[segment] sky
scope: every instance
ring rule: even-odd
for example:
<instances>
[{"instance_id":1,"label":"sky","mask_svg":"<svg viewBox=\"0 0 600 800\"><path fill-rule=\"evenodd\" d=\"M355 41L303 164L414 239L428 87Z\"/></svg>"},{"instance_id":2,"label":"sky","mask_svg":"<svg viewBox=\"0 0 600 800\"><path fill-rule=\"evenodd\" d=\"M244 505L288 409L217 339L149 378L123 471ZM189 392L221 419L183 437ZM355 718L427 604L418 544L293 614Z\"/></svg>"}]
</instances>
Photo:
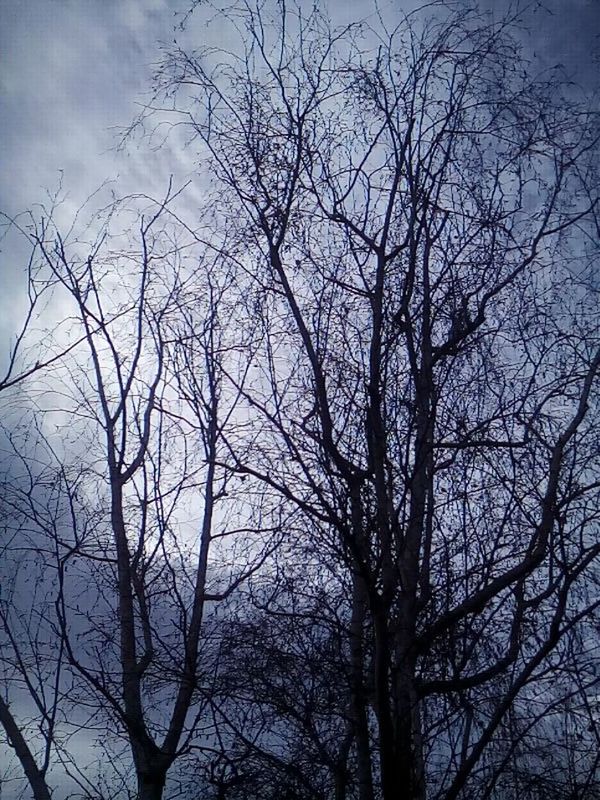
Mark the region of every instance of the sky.
<instances>
[{"instance_id":1,"label":"sky","mask_svg":"<svg viewBox=\"0 0 600 800\"><path fill-rule=\"evenodd\" d=\"M186 34L177 31L178 13L186 10L186 0L0 0L0 211L13 216L41 202L57 188L60 177L66 199L59 213L66 224L82 203L105 180L115 180L120 192L142 192L161 195L172 172L182 182L192 167L188 156L173 147L155 153L138 141L118 151L119 130L128 125L147 98L154 63L158 60L157 41L171 41L175 35L186 45L199 44L204 31L191 22ZM588 92L598 88L600 41L600 0L547 0L544 8L529 12L532 33L526 43L541 64L550 67L558 63ZM23 250L9 243L0 251L0 361L7 337L13 334L21 314ZM359 18L371 9L367 0L327 0L332 17L343 22ZM499 8L500 3L488 0L488 7Z\"/></svg>"},{"instance_id":2,"label":"sky","mask_svg":"<svg viewBox=\"0 0 600 800\"><path fill-rule=\"evenodd\" d=\"M172 36L173 10L166 0L4 0L0 0L2 56L0 115L4 121L1 145L1 166L4 179L1 205L17 211L36 202L45 189L56 186L59 170L64 170L64 183L75 193L89 191L107 177L122 173L133 173L130 178L143 180L134 173L142 168L132 158L114 153L116 138L114 126L126 124L135 112L135 102L141 100L152 61L156 57L155 42L159 37Z\"/></svg>"},{"instance_id":3,"label":"sky","mask_svg":"<svg viewBox=\"0 0 600 800\"><path fill-rule=\"evenodd\" d=\"M153 66L158 60L158 41L169 42L176 36L185 46L205 44L206 28L197 26L193 15L185 34L178 29L182 13L187 10L189 0L0 0L0 211L12 216L48 199L62 181L63 201L58 218L66 227L83 201L106 180L114 181L119 193L144 192L157 196L163 194L171 173L182 183L190 176L190 154L175 146L153 152L137 141L118 151L119 130L128 125L147 99ZM544 0L544 7L528 12L532 32L525 44L546 67L559 63L588 91L598 86L600 39L600 0ZM28 252L13 241L0 243L0 337L5 341L16 329L24 310L24 284L22 270ZM374 9L370 0L323 0L334 20L345 22L363 17ZM381 0L381 5L404 11L417 0ZM507 0L481 0L499 14Z\"/></svg>"},{"instance_id":4,"label":"sky","mask_svg":"<svg viewBox=\"0 0 600 800\"><path fill-rule=\"evenodd\" d=\"M156 42L172 40L178 19L174 12L186 10L186 0L0 0L0 175L0 208L13 214L40 200L46 190L56 187L60 170L64 170L63 183L74 203L83 199L107 177L117 177L137 190L159 182L181 166L157 153L149 154L131 147L128 152L115 153L118 126L126 126L143 100L157 55ZM550 65L561 62L587 88L594 84L599 68L593 57L599 52L600 0L546 0L547 12L540 10L533 17L532 49ZM370 4L364 0L328 0L333 16L359 17ZM497 9L498 0L487 0Z\"/></svg>"}]
</instances>

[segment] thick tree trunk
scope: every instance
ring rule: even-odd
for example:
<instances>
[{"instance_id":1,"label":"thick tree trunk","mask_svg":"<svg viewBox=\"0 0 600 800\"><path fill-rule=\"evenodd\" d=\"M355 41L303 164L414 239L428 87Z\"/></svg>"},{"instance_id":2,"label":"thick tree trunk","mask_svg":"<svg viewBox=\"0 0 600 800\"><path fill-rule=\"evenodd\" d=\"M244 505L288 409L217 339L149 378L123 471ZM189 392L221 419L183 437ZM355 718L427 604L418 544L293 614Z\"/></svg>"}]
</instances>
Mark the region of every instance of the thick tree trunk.
<instances>
[{"instance_id":1,"label":"thick tree trunk","mask_svg":"<svg viewBox=\"0 0 600 800\"><path fill-rule=\"evenodd\" d=\"M379 754L382 797L387 800L397 797L397 791L404 784L398 784L396 778L397 760L396 755L395 734L389 682L390 674L390 654L386 615L381 609L373 613L375 655L374 656L374 672L375 706L378 721L379 739Z\"/></svg>"},{"instance_id":2,"label":"thick tree trunk","mask_svg":"<svg viewBox=\"0 0 600 800\"><path fill-rule=\"evenodd\" d=\"M164 772L161 776L138 776L138 800L162 800L163 793L166 779L166 775Z\"/></svg>"},{"instance_id":3,"label":"thick tree trunk","mask_svg":"<svg viewBox=\"0 0 600 800\"><path fill-rule=\"evenodd\" d=\"M168 770L172 762L172 758L168 758L164 753L154 746L143 745L132 743L132 751L137 777L138 800L162 800Z\"/></svg>"},{"instance_id":4,"label":"thick tree trunk","mask_svg":"<svg viewBox=\"0 0 600 800\"><path fill-rule=\"evenodd\" d=\"M394 680L391 679L393 658L387 616L382 610L373 615L375 634L375 657L374 661L375 701L378 723L381 791L383 800L425 800L425 788L422 755L422 742L418 701L415 686L415 664L409 653L398 657Z\"/></svg>"},{"instance_id":5,"label":"thick tree trunk","mask_svg":"<svg viewBox=\"0 0 600 800\"><path fill-rule=\"evenodd\" d=\"M409 659L405 659L405 663L399 671L395 682L394 699L395 703L396 731L395 784L403 788L401 793L384 795L385 800L396 800L400 797L404 800L425 800L426 795L425 788L422 746L421 723L417 696L415 685L413 665Z\"/></svg>"},{"instance_id":6,"label":"thick tree trunk","mask_svg":"<svg viewBox=\"0 0 600 800\"><path fill-rule=\"evenodd\" d=\"M371 759L371 751L368 720L368 707L364 675L364 622L367 608L365 595L364 582L360 575L354 573L353 580L352 614L350 625L350 646L352 685L352 711L357 757L357 767L359 790L359 800L374 800L374 796Z\"/></svg>"}]
</instances>

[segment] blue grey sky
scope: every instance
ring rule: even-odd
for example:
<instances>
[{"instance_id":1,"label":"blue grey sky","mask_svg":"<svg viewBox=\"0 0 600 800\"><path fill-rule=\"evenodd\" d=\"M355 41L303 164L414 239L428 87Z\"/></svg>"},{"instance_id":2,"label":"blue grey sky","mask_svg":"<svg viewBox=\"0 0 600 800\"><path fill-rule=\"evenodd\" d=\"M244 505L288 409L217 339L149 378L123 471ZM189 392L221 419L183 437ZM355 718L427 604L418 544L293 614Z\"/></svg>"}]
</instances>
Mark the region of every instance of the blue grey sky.
<instances>
[{"instance_id":1,"label":"blue grey sky","mask_svg":"<svg viewBox=\"0 0 600 800\"><path fill-rule=\"evenodd\" d=\"M145 192L160 196L165 190L170 173L183 182L192 168L191 155L174 146L158 152L146 149L138 142L117 153L117 127L128 125L147 96L150 79L158 56L157 41L171 41L175 35L185 45L205 44L206 28L194 24L194 16L185 35L175 28L191 0L0 0L0 210L13 215L47 198L46 191L56 189L61 173L66 199L60 210L60 223L65 227L83 201L105 180L118 179L118 193ZM549 66L559 63L588 91L598 87L600 39L600 0L543 0L543 5L533 2L525 16L532 30L525 41L540 63ZM0 254L0 337L16 326L23 307L14 298L22 297L23 283L18 277L25 253L4 242ZM347 22L374 13L372 0L320 0L336 21ZM380 0L380 6L404 11L417 4L417 0ZM482 0L482 4L500 14L508 0Z\"/></svg>"},{"instance_id":2,"label":"blue grey sky","mask_svg":"<svg viewBox=\"0 0 600 800\"><path fill-rule=\"evenodd\" d=\"M46 192L56 189L61 174L67 199L60 212L65 225L88 195L107 179L118 180L119 192L162 193L171 173L183 180L192 166L187 156L173 147L155 153L139 143L117 152L118 128L128 125L147 96L153 65L158 59L157 41L172 41L178 19L174 13L186 10L186 0L0 0L0 209L12 216L46 199ZM541 65L550 67L558 63L588 92L598 88L600 40L600 0L545 0L544 6L526 14L532 30L526 42ZM6 337L15 330L22 308L19 303L24 287L20 268L26 255L19 247L5 246L0 254L0 341L0 366L6 350ZM360 18L372 10L370 0L319 0L328 6L335 20L346 21ZM176 33L184 44L197 44L203 30L192 24L187 34ZM485 0L487 7L501 10L503 2ZM408 7L402 0L396 0L398 10Z\"/></svg>"},{"instance_id":3,"label":"blue grey sky","mask_svg":"<svg viewBox=\"0 0 600 800\"><path fill-rule=\"evenodd\" d=\"M45 189L56 186L59 170L64 170L64 183L71 193L82 195L93 190L103 179L138 169L134 157L114 152L115 137L114 126L126 124L135 112L135 102L141 100L156 52L155 45L158 37L171 38L174 21L172 3L166 0L0 0L1 18L1 72L0 116L3 121L0 149L2 180L0 207L11 212L20 210L39 200Z\"/></svg>"},{"instance_id":4,"label":"blue grey sky","mask_svg":"<svg viewBox=\"0 0 600 800\"><path fill-rule=\"evenodd\" d=\"M158 41L171 42L175 36L186 46L205 44L206 28L198 25L193 16L185 35L176 26L191 0L0 0L0 210L12 216L47 199L47 192L55 190L62 175L64 201L58 213L60 226L66 227L80 205L105 180L116 180L117 193L142 192L161 196L172 173L182 183L193 168L192 155L175 146L153 152L138 142L117 152L118 128L128 125L148 95L151 76L158 57ZM588 91L598 86L600 35L600 0L544 0L543 6L534 2L525 15L532 31L525 41L540 63L550 67L559 62ZM24 311L22 266L27 250L7 241L0 243L0 338L4 339L14 331ZM374 12L372 0L321 0L335 21L350 22ZM401 11L415 6L419 0L380 0L380 7ZM500 14L508 0L482 0L482 4ZM0 363L5 359L7 347L0 350Z\"/></svg>"},{"instance_id":5,"label":"blue grey sky","mask_svg":"<svg viewBox=\"0 0 600 800\"><path fill-rule=\"evenodd\" d=\"M166 159L131 148L128 153L115 153L115 126L126 125L136 112L136 102L142 102L157 55L157 40L169 41L174 37L175 12L185 10L186 0L0 0L0 175L0 208L13 214L39 200L45 189L56 186L60 169L64 171L64 184L75 202L84 198L106 178L118 176L137 191L161 176L165 166L165 177L178 165L163 165ZM599 50L600 0L546 0L545 9L532 12L532 49L548 64L560 63L589 89L597 80L598 64L593 61ZM359 17L370 10L367 0L351 2L328 1L333 16ZM500 3L487 0L487 4L499 9ZM407 5L397 0L398 9Z\"/></svg>"}]
</instances>

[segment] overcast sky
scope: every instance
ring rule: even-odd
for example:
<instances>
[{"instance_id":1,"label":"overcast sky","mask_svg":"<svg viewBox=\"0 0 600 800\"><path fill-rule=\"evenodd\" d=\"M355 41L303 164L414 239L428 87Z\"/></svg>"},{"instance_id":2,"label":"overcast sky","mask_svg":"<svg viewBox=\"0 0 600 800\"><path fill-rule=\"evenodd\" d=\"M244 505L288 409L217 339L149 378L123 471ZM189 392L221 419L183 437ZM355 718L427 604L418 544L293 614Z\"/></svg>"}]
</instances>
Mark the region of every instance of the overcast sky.
<instances>
[{"instance_id":1,"label":"overcast sky","mask_svg":"<svg viewBox=\"0 0 600 800\"><path fill-rule=\"evenodd\" d=\"M133 118L148 89L159 40L172 41L180 13L186 10L187 0L0 0L0 210L13 215L44 199L46 190L56 189L61 171L68 198L62 210L63 219L69 219L84 199L106 179L119 178L119 190L161 194L171 173L181 178L189 167L188 155L174 150L155 153L131 145L126 152L116 152L117 126L126 126ZM531 48L548 67L559 62L588 90L597 86L600 24L600 0L545 0L546 9L530 13L532 25ZM16 280L23 254L5 245L0 253L0 337L16 324L19 306L12 301L24 284ZM323 0L336 20L347 21L360 18L372 11L370 0ZM185 45L205 43L206 29L192 25L186 35L176 32ZM406 9L407 0L381 0L380 5ZM486 6L501 10L499 0L482 0Z\"/></svg>"},{"instance_id":2,"label":"overcast sky","mask_svg":"<svg viewBox=\"0 0 600 800\"><path fill-rule=\"evenodd\" d=\"M184 156L176 151L150 152L132 145L128 150L116 152L117 128L131 122L148 89L153 64L157 61L157 41L172 41L178 19L174 13L186 10L186 0L0 0L0 209L11 216L45 199L45 191L55 189L62 170L64 188L70 197L62 212L66 219L106 179L119 179L120 191L162 192L171 172L182 178L188 167ZM589 92L598 87L600 28L600 0L546 0L547 11L531 12L532 31L529 47L547 67L559 63ZM16 324L19 311L15 300L24 285L18 279L22 251L5 246L0 254L0 338L6 338ZM341 21L361 18L371 7L368 0L327 0L333 16ZM176 34L186 44L199 44L204 31L192 25L187 35ZM488 7L499 8L497 0L485 0ZM4 340L0 350L7 351Z\"/></svg>"},{"instance_id":3,"label":"overcast sky","mask_svg":"<svg viewBox=\"0 0 600 800\"><path fill-rule=\"evenodd\" d=\"M59 170L64 170L64 184L73 195L84 197L105 178L119 175L139 188L160 170L160 157L130 151L128 155L114 153L115 126L128 124L141 100L157 57L156 40L173 40L176 11L185 10L185 0L0 0L0 41L2 65L0 70L1 168L0 208L13 213L38 201L44 189L56 186ZM532 46L550 64L560 62L583 83L589 86L595 81L599 66L593 62L600 31L600 0L550 0L546 4L554 13L536 13ZM361 15L368 4L363 0L329 0L330 9L349 17Z\"/></svg>"}]
</instances>

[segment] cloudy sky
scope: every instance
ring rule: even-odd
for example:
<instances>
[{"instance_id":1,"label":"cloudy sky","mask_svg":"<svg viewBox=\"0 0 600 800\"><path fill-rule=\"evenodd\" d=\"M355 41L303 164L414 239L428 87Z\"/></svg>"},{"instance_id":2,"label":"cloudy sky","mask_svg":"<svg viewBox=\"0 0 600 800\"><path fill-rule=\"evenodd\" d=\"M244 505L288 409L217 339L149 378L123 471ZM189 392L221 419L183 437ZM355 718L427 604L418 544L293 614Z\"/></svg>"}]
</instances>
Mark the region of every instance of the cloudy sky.
<instances>
[{"instance_id":1,"label":"cloudy sky","mask_svg":"<svg viewBox=\"0 0 600 800\"><path fill-rule=\"evenodd\" d=\"M4 121L1 148L3 183L2 206L17 210L37 201L43 189L55 186L59 169L64 171L65 184L73 191L90 190L106 177L136 168L111 150L115 142L114 126L125 124L135 111L134 103L142 98L147 75L156 56L155 43L159 37L172 38L174 16L169 0L0 0L3 67L1 81L0 115Z\"/></svg>"},{"instance_id":2,"label":"cloudy sky","mask_svg":"<svg viewBox=\"0 0 600 800\"><path fill-rule=\"evenodd\" d=\"M44 190L56 186L59 170L64 170L64 184L73 196L83 197L106 178L118 175L138 188L163 170L160 157L131 149L128 153L115 154L115 126L126 125L142 101L157 54L157 40L170 41L174 38L175 12L185 10L187 0L0 0L0 117L2 121L0 148L1 187L0 208L13 214L39 200ZM592 57L597 54L600 29L600 0L548 0L545 4L553 13L536 12L531 46L549 64L561 62L588 87L594 82L598 69ZM349 17L363 15L367 0L328 0L331 10Z\"/></svg>"},{"instance_id":3,"label":"cloudy sky","mask_svg":"<svg viewBox=\"0 0 600 800\"><path fill-rule=\"evenodd\" d=\"M60 212L65 224L86 197L105 180L118 178L119 192L162 193L171 173L182 179L189 170L189 155L175 149L151 152L134 143L125 151L117 152L118 128L129 124L147 95L152 69L158 58L157 42L178 39L185 45L205 44L206 28L194 27L194 19L185 35L176 29L188 0L0 0L0 210L12 216L47 198L47 192L56 189L61 173L66 200ZM527 45L547 67L560 62L588 91L597 86L600 25L600 0L544 0L545 8L529 11L532 32ZM14 298L21 296L24 283L18 278L25 253L4 242L0 254L0 337L16 327L22 308ZM347 21L365 16L374 8L369 0L322 0L336 21ZM417 0L381 0L380 5L403 9ZM482 0L495 11L500 8L499 0Z\"/></svg>"},{"instance_id":4,"label":"cloudy sky","mask_svg":"<svg viewBox=\"0 0 600 800\"><path fill-rule=\"evenodd\" d=\"M159 40L171 41L176 34L184 45L201 44L206 31L192 24L185 35L176 30L179 12L186 11L186 0L0 0L0 209L11 217L43 200L56 188L61 174L67 199L61 212L66 220L105 179L119 179L120 192L162 193L171 172L182 179L189 167L185 155L172 148L156 153L136 144L117 152L118 128L129 124L146 97ZM560 63L587 92L598 88L600 40L600 0L544 0L546 8L528 12L532 32L527 44L546 67ZM6 351L6 337L14 331L20 311L18 300L23 290L20 270L24 252L9 243L0 254L0 362ZM368 0L319 0L329 6L333 17L341 21L361 18L372 8ZM499 8L498 0L485 0L488 7ZM395 0L397 8L403 8L403 0Z\"/></svg>"}]
</instances>

